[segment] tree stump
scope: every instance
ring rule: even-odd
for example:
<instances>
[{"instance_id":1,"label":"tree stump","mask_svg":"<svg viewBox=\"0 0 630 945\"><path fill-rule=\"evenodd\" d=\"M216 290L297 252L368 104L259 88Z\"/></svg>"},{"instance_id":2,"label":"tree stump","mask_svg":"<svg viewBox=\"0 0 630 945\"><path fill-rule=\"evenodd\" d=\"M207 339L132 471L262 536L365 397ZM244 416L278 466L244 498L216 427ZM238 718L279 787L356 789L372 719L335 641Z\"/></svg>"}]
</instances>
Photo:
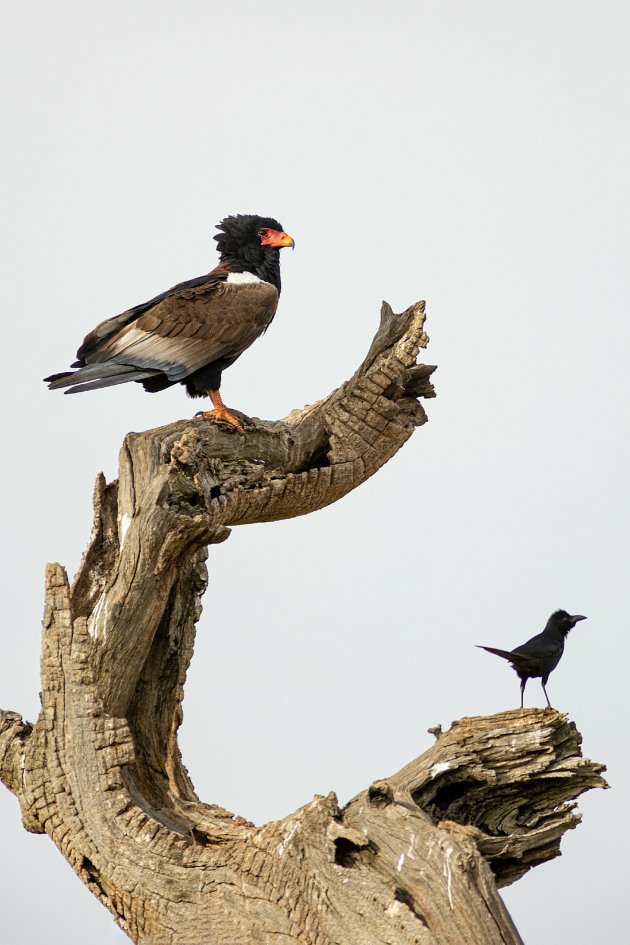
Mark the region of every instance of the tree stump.
<instances>
[{"instance_id":1,"label":"tree stump","mask_svg":"<svg viewBox=\"0 0 630 945\"><path fill-rule=\"evenodd\" d=\"M376 472L427 419L418 398L433 398L432 367L415 363L420 349L427 345L422 301L396 316L384 302L379 331L356 374L326 398L273 423L243 417L246 434L203 420L187 420L124 439L118 480L107 485L100 475L95 486L93 534L72 587L61 565L48 565L42 653L42 711L34 726L10 711L0 712L0 778L19 800L25 829L49 835L75 871L134 942L144 945L430 945L490 945L521 942L496 888L514 881L530 868L558 854L561 835L579 822L571 801L590 787L605 786L601 766L582 759L576 727L557 711L521 710L457 721L426 753L386 780L377 781L341 810L332 792L279 821L259 827L196 796L176 744L186 675L207 580L207 546L225 541L232 525L270 521L306 514L338 500Z\"/></svg>"}]
</instances>

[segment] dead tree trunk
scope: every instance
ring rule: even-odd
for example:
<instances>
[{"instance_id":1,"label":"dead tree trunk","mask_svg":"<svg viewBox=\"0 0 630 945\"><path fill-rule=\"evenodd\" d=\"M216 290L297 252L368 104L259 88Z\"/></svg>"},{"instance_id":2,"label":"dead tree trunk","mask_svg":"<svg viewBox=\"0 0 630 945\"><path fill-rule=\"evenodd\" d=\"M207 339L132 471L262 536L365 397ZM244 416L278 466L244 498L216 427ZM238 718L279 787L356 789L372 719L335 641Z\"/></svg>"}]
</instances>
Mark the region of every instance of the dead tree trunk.
<instances>
[{"instance_id":1,"label":"dead tree trunk","mask_svg":"<svg viewBox=\"0 0 630 945\"><path fill-rule=\"evenodd\" d=\"M332 792L278 822L258 827L216 806L198 801L176 745L184 683L205 587L207 546L227 539L230 526L304 515L341 498L380 468L427 418L417 397L432 397L431 367L415 364L419 349L426 346L423 302L396 316L384 304L379 332L357 374L327 398L274 423L245 420L246 435L197 419L125 438L118 482L96 481L94 533L73 586L60 565L48 566L42 656L42 711L35 726L11 712L0 712L0 777L19 800L26 829L48 834L82 880L109 910L134 942L156 945L362 945L423 943L491 945L521 941L497 893L497 885L512 882L532 866L558 854L560 836L579 821L569 801L591 787L604 785L601 766L582 760L577 730L555 711L517 711L459 721L426 753L387 781L376 782L341 811Z\"/></svg>"}]
</instances>

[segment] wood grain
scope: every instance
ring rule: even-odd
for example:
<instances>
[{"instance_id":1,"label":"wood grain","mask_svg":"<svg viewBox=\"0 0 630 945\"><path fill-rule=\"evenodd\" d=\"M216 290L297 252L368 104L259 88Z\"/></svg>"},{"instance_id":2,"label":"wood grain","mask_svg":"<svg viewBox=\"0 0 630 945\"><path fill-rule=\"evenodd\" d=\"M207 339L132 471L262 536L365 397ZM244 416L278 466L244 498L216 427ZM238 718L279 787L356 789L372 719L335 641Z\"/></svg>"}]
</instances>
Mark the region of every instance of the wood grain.
<instances>
[{"instance_id":1,"label":"wood grain","mask_svg":"<svg viewBox=\"0 0 630 945\"><path fill-rule=\"evenodd\" d=\"M269 521L307 514L342 498L385 464L427 418L418 398L432 398L431 367L415 362L426 343L424 302L397 316L384 303L379 329L367 355L352 378L327 397L274 423L244 417L245 437L220 424L191 419L124 439L118 481L109 484L99 475L95 488L93 534L72 587L61 565L48 565L42 652L42 710L34 726L11 712L0 712L0 778L19 800L25 829L48 834L75 871L134 942L149 945L495 945L521 942L496 889L559 852L560 836L579 821L570 801L588 788L603 785L602 766L583 760L576 728L558 713L527 710L458 722L426 752L392 777L374 783L342 810L332 792L282 819L259 827L196 796L176 744L185 682L207 579L207 547L227 540L232 525Z\"/></svg>"}]
</instances>

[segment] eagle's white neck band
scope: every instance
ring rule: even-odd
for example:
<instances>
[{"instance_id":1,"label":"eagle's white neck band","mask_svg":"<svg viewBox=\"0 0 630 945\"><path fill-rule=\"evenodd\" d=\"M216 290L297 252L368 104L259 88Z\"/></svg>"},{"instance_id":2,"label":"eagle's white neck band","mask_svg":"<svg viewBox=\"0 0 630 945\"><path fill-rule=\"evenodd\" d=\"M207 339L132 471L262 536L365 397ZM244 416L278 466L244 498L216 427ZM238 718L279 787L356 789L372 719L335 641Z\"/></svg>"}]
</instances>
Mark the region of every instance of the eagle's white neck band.
<instances>
[{"instance_id":1,"label":"eagle's white neck band","mask_svg":"<svg viewBox=\"0 0 630 945\"><path fill-rule=\"evenodd\" d=\"M226 281L229 283L259 283L263 281L256 275L248 271L246 271L239 273L229 273Z\"/></svg>"}]
</instances>

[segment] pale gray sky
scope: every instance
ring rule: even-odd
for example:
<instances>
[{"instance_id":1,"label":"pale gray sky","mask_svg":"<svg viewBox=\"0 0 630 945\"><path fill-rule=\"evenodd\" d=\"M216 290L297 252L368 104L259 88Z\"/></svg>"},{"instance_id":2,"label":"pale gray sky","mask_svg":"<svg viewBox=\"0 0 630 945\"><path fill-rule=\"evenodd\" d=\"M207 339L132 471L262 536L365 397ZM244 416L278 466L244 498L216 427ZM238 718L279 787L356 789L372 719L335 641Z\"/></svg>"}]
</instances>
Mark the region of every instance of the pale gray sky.
<instances>
[{"instance_id":1,"label":"pale gray sky","mask_svg":"<svg viewBox=\"0 0 630 945\"><path fill-rule=\"evenodd\" d=\"M624 801L630 787L627 727L629 471L628 396L630 10L626 2L456 2L320 3L82 2L2 4L0 64L3 89L2 246L5 554L0 705L36 719L44 564L59 559L73 574L90 531L92 481L101 468L112 479L123 434L189 416L198 408L180 388L150 397L137 385L68 398L47 391L40 378L69 364L82 337L96 322L214 266L213 225L228 212L258 212L276 216L296 240L296 252L283 255L283 295L273 328L223 377L225 401L252 415L273 419L323 395L353 372L375 332L382 297L399 311L420 298L428 301L429 361L439 365L429 424L369 483L334 507L296 521L237 529L226 544L211 549L209 589L186 693L182 747L200 796L259 822L282 816L332 788L343 801L429 747L428 726L518 705L518 680L506 665L473 647L478 642L510 648L538 632L556 607L584 614L548 687L553 703L576 720L588 756L608 764L613 791L589 793L580 803L585 822L563 840L563 858L538 868L504 894L524 941L544 945L619 942L625 916L627 838L612 842L627 820ZM15 799L1 791L0 934L4 942L105 945L126 940L46 838L24 833ZM529 704L545 704L536 681L526 690Z\"/></svg>"}]
</instances>

